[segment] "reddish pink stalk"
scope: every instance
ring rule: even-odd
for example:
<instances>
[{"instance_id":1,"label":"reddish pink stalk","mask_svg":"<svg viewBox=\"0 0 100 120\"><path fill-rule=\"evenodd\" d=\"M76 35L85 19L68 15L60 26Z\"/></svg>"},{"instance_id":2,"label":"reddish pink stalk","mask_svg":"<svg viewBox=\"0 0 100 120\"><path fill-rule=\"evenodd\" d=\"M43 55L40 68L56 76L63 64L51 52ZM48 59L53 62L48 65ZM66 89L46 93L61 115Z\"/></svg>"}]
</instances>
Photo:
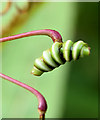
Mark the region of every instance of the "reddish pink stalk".
<instances>
[{"instance_id":1,"label":"reddish pink stalk","mask_svg":"<svg viewBox=\"0 0 100 120\"><path fill-rule=\"evenodd\" d=\"M45 113L47 109L47 104L45 99L40 92L39 92L35 89L27 85L12 78L1 73L0 72L0 77L5 79L15 84L24 88L32 93L37 97L39 104L38 103L38 108L40 115L40 117L45 115Z\"/></svg>"},{"instance_id":2,"label":"reddish pink stalk","mask_svg":"<svg viewBox=\"0 0 100 120\"><path fill-rule=\"evenodd\" d=\"M58 34L60 33L54 30L46 29L43 30L40 30L32 31L24 33L11 36L2 38L0 38L0 42L10 41L13 40L25 37L39 35L46 35L52 38L53 42L62 42L62 38L60 34Z\"/></svg>"},{"instance_id":3,"label":"reddish pink stalk","mask_svg":"<svg viewBox=\"0 0 100 120\"><path fill-rule=\"evenodd\" d=\"M42 30L38 30L24 33L20 34L19 34L12 36L1 38L0 37L0 42L10 41L13 40L25 37L39 35L46 35L52 38L53 42L62 42L62 38L60 34L58 34L60 33L54 30L46 29ZM18 85L19 86L20 86L26 89L34 94L38 99L39 103L38 108L40 116L40 119L44 119L46 110L47 110L47 104L45 99L38 91L31 87L23 83L16 80L1 73L0 72L0 77L1 77L5 79Z\"/></svg>"}]
</instances>

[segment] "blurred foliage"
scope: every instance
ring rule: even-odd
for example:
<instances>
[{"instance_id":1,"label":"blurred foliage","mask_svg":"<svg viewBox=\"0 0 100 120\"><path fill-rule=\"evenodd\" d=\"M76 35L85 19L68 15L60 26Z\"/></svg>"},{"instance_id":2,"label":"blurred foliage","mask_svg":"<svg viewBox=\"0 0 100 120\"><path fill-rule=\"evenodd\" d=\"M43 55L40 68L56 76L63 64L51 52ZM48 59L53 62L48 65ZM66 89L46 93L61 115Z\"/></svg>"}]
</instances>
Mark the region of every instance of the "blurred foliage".
<instances>
[{"instance_id":1,"label":"blurred foliage","mask_svg":"<svg viewBox=\"0 0 100 120\"><path fill-rule=\"evenodd\" d=\"M26 32L34 30L45 29L53 29L59 31L63 37L63 41L70 39L74 41L81 39L88 43L91 48L91 55L77 61L72 61L63 65L48 73L44 73L41 77L37 77L30 74L35 58L41 56L42 52L47 49L51 47L52 43L51 39L46 36L38 36L34 37L22 38L21 40L17 40L3 43L2 46L2 72L7 75L8 75L33 87L40 91L45 97L47 101L48 107L46 115L47 118L97 118L98 114L98 33L97 29L98 23L98 3L85 3L55 2L51 3L50 1L45 3L36 3L38 7L36 10L33 6L27 16L28 17L24 16L24 24L17 22L17 21L13 24L14 30L12 29L7 33L5 31L4 36L12 35ZM7 81L3 80L3 94L2 98L3 104L2 108L4 118L37 118L38 116L37 107L38 103L36 97L29 93L25 90ZM5 18L4 24L10 22L10 18ZM11 12L15 11L12 8ZM13 17L11 14L11 18ZM10 17L10 12L9 15Z\"/></svg>"},{"instance_id":2,"label":"blurred foliage","mask_svg":"<svg viewBox=\"0 0 100 120\"><path fill-rule=\"evenodd\" d=\"M5 13L5 14L2 15L2 24L0 24L0 27L2 27L2 35L4 38L5 34L7 36L12 33L13 30L13 33L16 28L17 28L17 29L21 27L19 26L22 26L29 17L31 12L33 11L32 9L33 7L34 11L36 11L38 6L39 6L40 3L30 2L10 2L10 6L8 9ZM6 2L2 2L2 9L0 13L6 9L9 3L8 1L8 3Z\"/></svg>"}]
</instances>

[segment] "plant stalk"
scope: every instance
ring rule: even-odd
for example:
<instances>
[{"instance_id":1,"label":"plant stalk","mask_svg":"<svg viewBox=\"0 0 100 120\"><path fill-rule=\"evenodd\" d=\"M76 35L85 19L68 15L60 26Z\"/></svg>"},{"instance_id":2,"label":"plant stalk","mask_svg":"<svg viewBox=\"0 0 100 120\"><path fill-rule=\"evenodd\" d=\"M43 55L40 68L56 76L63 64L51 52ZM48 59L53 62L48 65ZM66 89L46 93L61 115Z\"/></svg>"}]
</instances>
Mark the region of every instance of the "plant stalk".
<instances>
[{"instance_id":1,"label":"plant stalk","mask_svg":"<svg viewBox=\"0 0 100 120\"><path fill-rule=\"evenodd\" d=\"M39 102L38 107L38 111L40 115L40 120L44 120L45 118L45 113L47 109L47 104L45 99L40 92L39 92L35 89L21 82L19 82L19 81L12 78L1 73L0 72L0 77L13 83L21 87L22 87L27 90L34 94L37 98L38 100L38 104ZM1 38L0 37L0 42L12 41L13 40L25 37L33 36L38 35L46 35L52 38L53 42L62 42L62 38L59 32L58 32L54 30L48 29L43 29L45 30L40 30L32 31L28 32L15 35L7 37Z\"/></svg>"},{"instance_id":2,"label":"plant stalk","mask_svg":"<svg viewBox=\"0 0 100 120\"><path fill-rule=\"evenodd\" d=\"M28 32L15 35L2 38L0 38L0 42L10 41L13 40L25 37L33 36L40 35L46 35L52 38L53 42L62 42L62 38L59 32L58 32L54 30L46 29L42 29L44 30L40 30L32 31Z\"/></svg>"},{"instance_id":3,"label":"plant stalk","mask_svg":"<svg viewBox=\"0 0 100 120\"><path fill-rule=\"evenodd\" d=\"M0 72L0 77L4 79L9 81L10 82L11 82L27 90L34 94L37 98L38 100L38 109L40 116L42 120L44 119L46 110L47 110L47 104L45 99L42 94L35 89L29 86L24 83L20 82L19 81L12 78L1 73Z\"/></svg>"}]
</instances>

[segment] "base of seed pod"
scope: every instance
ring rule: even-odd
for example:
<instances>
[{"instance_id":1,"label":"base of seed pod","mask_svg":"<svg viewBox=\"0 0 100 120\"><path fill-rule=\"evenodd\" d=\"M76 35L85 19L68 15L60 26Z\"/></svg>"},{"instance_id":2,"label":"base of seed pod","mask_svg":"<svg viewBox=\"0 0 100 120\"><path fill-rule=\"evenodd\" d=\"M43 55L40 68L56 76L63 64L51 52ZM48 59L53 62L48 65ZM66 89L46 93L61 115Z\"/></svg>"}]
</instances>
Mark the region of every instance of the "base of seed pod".
<instances>
[{"instance_id":1,"label":"base of seed pod","mask_svg":"<svg viewBox=\"0 0 100 120\"><path fill-rule=\"evenodd\" d=\"M36 76L41 76L43 73L44 72L38 69L34 66L31 72L33 74Z\"/></svg>"}]
</instances>

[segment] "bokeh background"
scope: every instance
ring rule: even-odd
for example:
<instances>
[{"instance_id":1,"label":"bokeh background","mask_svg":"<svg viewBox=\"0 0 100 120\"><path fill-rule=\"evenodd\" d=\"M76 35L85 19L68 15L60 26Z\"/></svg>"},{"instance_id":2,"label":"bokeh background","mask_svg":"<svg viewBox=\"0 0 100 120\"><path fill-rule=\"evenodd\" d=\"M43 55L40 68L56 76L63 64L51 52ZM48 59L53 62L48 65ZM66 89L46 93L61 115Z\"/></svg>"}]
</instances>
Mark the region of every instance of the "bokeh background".
<instances>
[{"instance_id":1,"label":"bokeh background","mask_svg":"<svg viewBox=\"0 0 100 120\"><path fill-rule=\"evenodd\" d=\"M41 56L43 51L51 47L52 43L51 37L43 36L38 36L23 38L21 40L17 40L3 43L2 46L2 73L3 73L11 77L27 84L33 87L42 93L45 97L47 101L48 107L46 115L46 118L98 118L98 3L94 2L95 3L89 2L44 2L29 2L31 3L23 2L13 2L8 12L2 16L2 37L13 35L30 31L34 30L47 29L53 29L58 31L62 36L64 41L71 39L72 41L76 41L81 39L85 41L91 48L91 52L90 56L80 59L76 61L72 61L63 65L48 73L44 73L41 77L37 77L30 74L34 61L37 57ZM37 109L38 103L36 97L26 90L16 85L5 80L2 80L2 118L38 118L38 113ZM2 9L6 8L7 3L3 1L2 5ZM17 11L16 5L21 9Z\"/></svg>"}]
</instances>

